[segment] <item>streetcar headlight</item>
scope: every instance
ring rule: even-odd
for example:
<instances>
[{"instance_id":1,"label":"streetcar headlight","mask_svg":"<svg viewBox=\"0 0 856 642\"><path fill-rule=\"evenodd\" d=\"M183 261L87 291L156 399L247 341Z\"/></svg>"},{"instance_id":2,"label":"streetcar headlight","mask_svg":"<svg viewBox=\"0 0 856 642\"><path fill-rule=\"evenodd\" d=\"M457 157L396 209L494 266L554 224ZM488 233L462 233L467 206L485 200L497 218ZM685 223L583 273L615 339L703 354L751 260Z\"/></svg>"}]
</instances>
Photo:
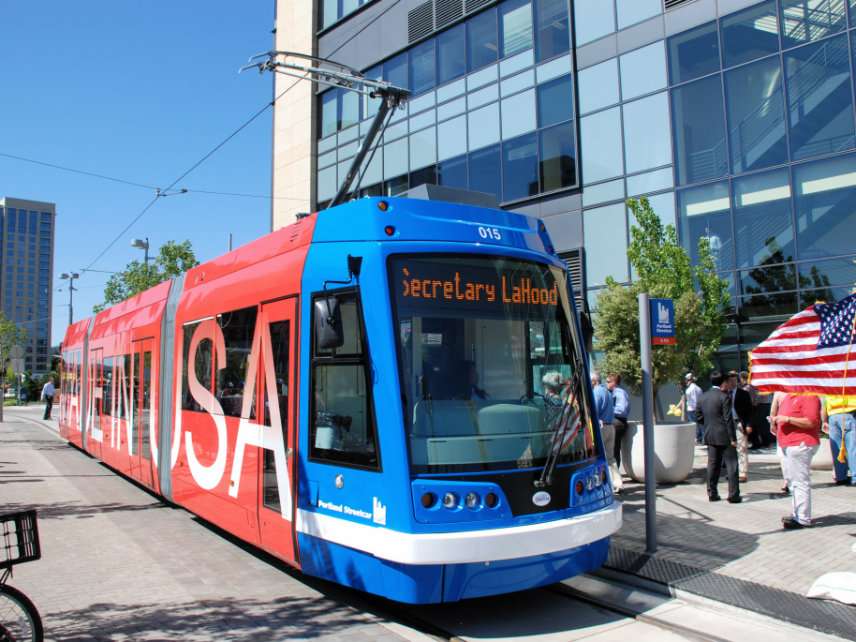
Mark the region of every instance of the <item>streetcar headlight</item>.
<instances>
[{"instance_id":1,"label":"streetcar headlight","mask_svg":"<svg viewBox=\"0 0 856 642\"><path fill-rule=\"evenodd\" d=\"M607 480L607 473L606 468L601 468L600 474L601 484L605 484Z\"/></svg>"},{"instance_id":2,"label":"streetcar headlight","mask_svg":"<svg viewBox=\"0 0 856 642\"><path fill-rule=\"evenodd\" d=\"M582 495L585 489L585 486L582 480L578 480L575 485L575 490L577 494L578 495Z\"/></svg>"},{"instance_id":3,"label":"streetcar headlight","mask_svg":"<svg viewBox=\"0 0 856 642\"><path fill-rule=\"evenodd\" d=\"M443 497L443 506L448 509L453 509L457 507L458 503L458 496L451 492L446 492Z\"/></svg>"},{"instance_id":4,"label":"streetcar headlight","mask_svg":"<svg viewBox=\"0 0 856 642\"><path fill-rule=\"evenodd\" d=\"M465 498L465 504L468 508L473 509L477 508L480 502L480 499L478 494L474 492L469 492Z\"/></svg>"},{"instance_id":5,"label":"streetcar headlight","mask_svg":"<svg viewBox=\"0 0 856 642\"><path fill-rule=\"evenodd\" d=\"M424 508L428 509L434 506L436 502L437 498L435 494L430 492L425 492L421 497L421 503Z\"/></svg>"},{"instance_id":6,"label":"streetcar headlight","mask_svg":"<svg viewBox=\"0 0 856 642\"><path fill-rule=\"evenodd\" d=\"M485 505L489 508L495 508L498 504L498 497L495 493L489 492L485 497Z\"/></svg>"}]
</instances>

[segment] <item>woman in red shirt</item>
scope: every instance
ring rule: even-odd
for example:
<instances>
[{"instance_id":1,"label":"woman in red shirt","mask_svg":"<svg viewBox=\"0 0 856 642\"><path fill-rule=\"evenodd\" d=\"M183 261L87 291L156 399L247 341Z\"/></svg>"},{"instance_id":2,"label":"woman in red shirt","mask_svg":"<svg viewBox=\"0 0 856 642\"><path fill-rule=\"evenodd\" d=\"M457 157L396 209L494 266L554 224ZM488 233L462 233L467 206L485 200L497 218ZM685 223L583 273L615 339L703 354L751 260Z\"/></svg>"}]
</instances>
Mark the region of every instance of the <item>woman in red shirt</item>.
<instances>
[{"instance_id":1,"label":"woman in red shirt","mask_svg":"<svg viewBox=\"0 0 856 642\"><path fill-rule=\"evenodd\" d=\"M816 395L802 395L788 394L779 402L776 415L771 418L779 446L783 452L785 476L789 484L793 502L792 515L782 518L783 528L788 529L797 529L811 526L811 503L810 470L811 460L819 447L821 426L821 401Z\"/></svg>"}]
</instances>

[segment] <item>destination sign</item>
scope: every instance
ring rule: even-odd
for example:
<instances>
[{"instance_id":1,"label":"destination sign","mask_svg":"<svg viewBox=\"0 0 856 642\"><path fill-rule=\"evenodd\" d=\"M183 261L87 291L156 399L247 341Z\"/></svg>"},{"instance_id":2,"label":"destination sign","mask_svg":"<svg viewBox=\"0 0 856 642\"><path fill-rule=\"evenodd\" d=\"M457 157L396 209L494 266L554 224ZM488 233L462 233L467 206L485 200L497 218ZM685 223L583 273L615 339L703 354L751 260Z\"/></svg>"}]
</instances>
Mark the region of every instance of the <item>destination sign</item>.
<instances>
[{"instance_id":1,"label":"destination sign","mask_svg":"<svg viewBox=\"0 0 856 642\"><path fill-rule=\"evenodd\" d=\"M424 259L402 259L395 262L393 270L396 297L400 304L410 307L434 306L459 309L476 308L483 310L510 308L555 307L559 305L559 284L548 267L515 261L484 259L482 265L473 265L474 260L439 259L435 261Z\"/></svg>"}]
</instances>

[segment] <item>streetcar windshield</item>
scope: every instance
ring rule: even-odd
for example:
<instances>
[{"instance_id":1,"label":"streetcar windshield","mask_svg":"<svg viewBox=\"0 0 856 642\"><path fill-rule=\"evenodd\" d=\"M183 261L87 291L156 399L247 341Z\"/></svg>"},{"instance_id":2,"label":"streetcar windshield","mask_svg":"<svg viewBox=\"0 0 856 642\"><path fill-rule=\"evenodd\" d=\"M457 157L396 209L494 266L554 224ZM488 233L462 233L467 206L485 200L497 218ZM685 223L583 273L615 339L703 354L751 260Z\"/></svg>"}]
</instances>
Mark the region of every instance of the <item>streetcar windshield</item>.
<instances>
[{"instance_id":1,"label":"streetcar windshield","mask_svg":"<svg viewBox=\"0 0 856 642\"><path fill-rule=\"evenodd\" d=\"M586 459L595 454L592 430L583 388L572 385L575 379L570 307L564 271L555 267L505 258L420 255L390 258L390 265L406 429L408 433L412 466L415 473L461 472L542 466L552 448L560 451L559 464Z\"/></svg>"}]
</instances>

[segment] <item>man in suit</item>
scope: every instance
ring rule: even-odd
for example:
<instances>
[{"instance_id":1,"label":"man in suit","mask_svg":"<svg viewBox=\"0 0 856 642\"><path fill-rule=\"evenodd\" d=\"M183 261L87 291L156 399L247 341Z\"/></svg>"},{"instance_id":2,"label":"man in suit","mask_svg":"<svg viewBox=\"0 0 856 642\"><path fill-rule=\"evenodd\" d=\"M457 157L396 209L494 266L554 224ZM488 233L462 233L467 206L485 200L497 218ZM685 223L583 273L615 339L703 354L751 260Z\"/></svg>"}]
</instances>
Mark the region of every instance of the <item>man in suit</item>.
<instances>
[{"instance_id":1,"label":"man in suit","mask_svg":"<svg viewBox=\"0 0 856 642\"><path fill-rule=\"evenodd\" d=\"M736 448L737 438L728 381L721 373L715 371L711 375L711 389L704 393L699 401L696 416L697 421L704 425L704 443L708 449L708 495L710 501L719 501L718 484L723 461L726 465L728 481L728 493L727 502L732 503L740 503L742 499L739 492L738 467Z\"/></svg>"}]
</instances>

